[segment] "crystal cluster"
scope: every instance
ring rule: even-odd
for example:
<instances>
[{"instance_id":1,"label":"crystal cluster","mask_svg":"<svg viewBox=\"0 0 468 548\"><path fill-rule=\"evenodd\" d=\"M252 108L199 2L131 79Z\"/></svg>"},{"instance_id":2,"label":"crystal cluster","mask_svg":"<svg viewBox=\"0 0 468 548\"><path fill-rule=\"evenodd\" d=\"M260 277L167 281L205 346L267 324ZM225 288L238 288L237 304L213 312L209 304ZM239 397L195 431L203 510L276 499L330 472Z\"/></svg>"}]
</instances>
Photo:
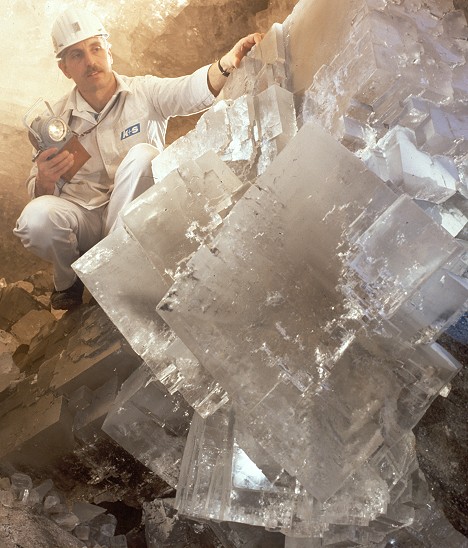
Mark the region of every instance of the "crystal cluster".
<instances>
[{"instance_id":1,"label":"crystal cluster","mask_svg":"<svg viewBox=\"0 0 468 548\"><path fill-rule=\"evenodd\" d=\"M453 10L453 3L418 0L414 2L365 1L356 15L347 46L329 65L322 66L306 91L302 111L303 121L315 119L335 137L364 160L367 166L385 181L391 181L399 191L411 196L434 219L454 236L461 234L467 222L466 212L468 156L468 113L466 108L468 75L467 54L468 28L463 10Z\"/></svg>"},{"instance_id":2,"label":"crystal cluster","mask_svg":"<svg viewBox=\"0 0 468 548\"><path fill-rule=\"evenodd\" d=\"M194 254L158 307L160 313L228 393L238 422L282 468L295 477L317 504L330 503L331 497L338 497L354 473L370 480L364 470L373 465L373 456L396 448L403 435L414 426L434 397L458 370L458 363L432 341L413 344L414 333L397 329L401 304L409 301L428 275L451 258L460 258L464 249L406 197L399 197L362 166L361 162L317 126L306 125L230 212L213 243ZM180 510L203 516L194 501L202 499L205 517L224 519L217 500L207 505L218 479L204 480L197 475L208 473L195 464L212 460L187 449L188 475L181 474L178 489L186 494L180 501ZM280 525L283 531L307 528L300 503L289 518L294 525ZM378 495L378 506L387 502L374 483L361 491L361 495ZM246 518L234 508L228 519L241 521ZM430 255L425 257L420 238L427 238ZM362 505L368 510L367 519L372 519L375 502ZM322 526L337 521L329 516L323 518ZM226 469L214 459L212 469ZM311 201L314 205L314 215L308 215ZM330 250L341 250L333 259ZM422 331L436 326L423 324ZM359 480L349 481L355 489ZM247 447L237 443L250 456ZM205 441L207 436L194 436Z\"/></svg>"},{"instance_id":3,"label":"crystal cluster","mask_svg":"<svg viewBox=\"0 0 468 548\"><path fill-rule=\"evenodd\" d=\"M115 231L73 265L102 307L146 364L129 391L122 391L106 422L124 447L148 444L163 423L186 427L176 417L192 415L181 398L195 410L180 466L176 504L180 513L196 518L257 525L286 534L288 547L378 545L400 528L422 530L432 514L427 509L431 500L415 454L412 429L461 367L435 340L467 310L465 221L466 145L466 29L451 2L361 0L354 5L350 24L332 30L342 35L343 49L330 52L329 61L310 76L307 88L297 89L294 80L302 59L293 57L299 43L307 52L308 42L297 29L300 17L314 15L313 3L301 1L283 25L275 24L229 80L220 99L200 119L194 130L170 146L152 162L156 184L122 212L125 229ZM172 399L160 388L149 397L152 378L166 387ZM140 415L144 429L134 429ZM161 449L147 446L148 455ZM453 543L462 542L454 531Z\"/></svg>"},{"instance_id":4,"label":"crystal cluster","mask_svg":"<svg viewBox=\"0 0 468 548\"><path fill-rule=\"evenodd\" d=\"M258 47L253 50L253 54L245 58L239 70L235 71L224 88L222 96L211 109L202 115L195 129L172 144L153 161L153 174L157 180L162 180L168 174L190 158L198 158L208 151L213 151L244 181L252 180L264 171L267 166L297 131L296 116L294 105L294 95L286 88L284 39L281 25L274 24Z\"/></svg>"},{"instance_id":5,"label":"crystal cluster","mask_svg":"<svg viewBox=\"0 0 468 548\"><path fill-rule=\"evenodd\" d=\"M238 423L235 411L231 408L225 408L206 420L195 415L187 444L177 497L178 506L190 515L261 525L284 533L291 537L331 536L329 524L335 524L336 528L358 531L369 540L380 540L385 529L385 521L392 515L400 527L411 523L415 515L414 506L423 506L427 499L427 487L417 466L413 435L409 432L389 451L377 453L374 459L352 474L338 491L325 502L320 502L309 494L295 478L291 476L266 453L251 434ZM380 530L374 531L375 524L381 523ZM203 466L193 466L194 462L204 462ZM223 489L212 489L217 485L223 485ZM191 487L196 483L200 486L195 490Z\"/></svg>"}]
</instances>

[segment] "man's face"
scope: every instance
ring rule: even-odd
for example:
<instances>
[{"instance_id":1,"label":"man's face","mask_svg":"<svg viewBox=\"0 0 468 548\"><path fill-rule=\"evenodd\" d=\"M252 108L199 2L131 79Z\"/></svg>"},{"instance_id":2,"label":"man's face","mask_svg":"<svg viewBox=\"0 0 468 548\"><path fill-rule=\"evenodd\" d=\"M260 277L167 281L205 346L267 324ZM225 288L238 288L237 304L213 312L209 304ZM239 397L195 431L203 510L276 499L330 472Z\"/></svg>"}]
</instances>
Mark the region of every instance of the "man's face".
<instances>
[{"instance_id":1,"label":"man's face","mask_svg":"<svg viewBox=\"0 0 468 548\"><path fill-rule=\"evenodd\" d=\"M112 57L109 45L103 37L97 36L85 40L71 46L65 50L59 63L60 68L67 78L73 79L77 86L80 92L91 93L104 89L113 84L114 80L114 76L112 72Z\"/></svg>"}]
</instances>

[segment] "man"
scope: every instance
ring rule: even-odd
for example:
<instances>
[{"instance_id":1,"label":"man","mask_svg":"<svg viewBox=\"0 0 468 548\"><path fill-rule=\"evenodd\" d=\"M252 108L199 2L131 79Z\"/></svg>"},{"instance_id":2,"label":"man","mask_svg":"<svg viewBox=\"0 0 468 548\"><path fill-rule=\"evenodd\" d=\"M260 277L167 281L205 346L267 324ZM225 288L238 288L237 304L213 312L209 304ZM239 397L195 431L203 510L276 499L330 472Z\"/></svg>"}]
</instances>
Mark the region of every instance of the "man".
<instances>
[{"instance_id":1,"label":"man","mask_svg":"<svg viewBox=\"0 0 468 548\"><path fill-rule=\"evenodd\" d=\"M173 116L190 114L208 108L223 87L230 72L238 67L243 57L263 37L256 33L242 39L218 61L181 78L160 78L153 76L128 77L119 75L112 70L112 55L107 32L99 19L84 9L70 8L57 18L52 30L52 38L59 67L66 77L75 82L74 90L53 106L54 113L65 119L91 157L67 183L62 178L74 165L74 154L55 148L44 150L37 156L27 183L31 201L22 212L14 231L27 249L54 265L54 288L51 297L51 308L67 310L82 303L83 285L70 265L119 224L119 212L127 204L153 184L151 161L163 148L168 119Z\"/></svg>"}]
</instances>

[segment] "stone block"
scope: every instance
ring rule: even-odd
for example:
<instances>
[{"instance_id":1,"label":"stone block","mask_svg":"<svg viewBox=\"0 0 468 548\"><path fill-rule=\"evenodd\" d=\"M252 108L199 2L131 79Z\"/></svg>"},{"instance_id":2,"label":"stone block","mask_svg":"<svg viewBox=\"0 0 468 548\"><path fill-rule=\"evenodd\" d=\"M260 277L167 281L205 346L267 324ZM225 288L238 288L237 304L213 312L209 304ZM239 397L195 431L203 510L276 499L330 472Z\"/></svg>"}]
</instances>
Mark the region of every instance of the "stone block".
<instances>
[{"instance_id":1,"label":"stone block","mask_svg":"<svg viewBox=\"0 0 468 548\"><path fill-rule=\"evenodd\" d=\"M44 329L49 329L56 320L54 316L47 310L31 310L11 326L11 332L21 343L29 346L34 338Z\"/></svg>"},{"instance_id":2,"label":"stone block","mask_svg":"<svg viewBox=\"0 0 468 548\"><path fill-rule=\"evenodd\" d=\"M2 429L0 435L1 459L18 467L30 467L36 470L49 468L54 466L60 458L72 450L74 442L72 431L72 418L67 408L66 400L62 397L56 397L49 394L40 398L30 405L17 408L2 418Z\"/></svg>"},{"instance_id":3,"label":"stone block","mask_svg":"<svg viewBox=\"0 0 468 548\"><path fill-rule=\"evenodd\" d=\"M22 288L12 285L7 285L7 286L0 288L0 329L8 331L12 325L22 318L27 313L32 310L43 310L46 308L35 299L32 295Z\"/></svg>"},{"instance_id":4,"label":"stone block","mask_svg":"<svg viewBox=\"0 0 468 548\"><path fill-rule=\"evenodd\" d=\"M116 341L108 347L96 349L92 355L83 354L78 358L79 349L74 349L75 357L64 355L59 359L54 359L54 370L50 386L54 390L59 394L70 394L82 386L86 386L94 390L106 382L110 377L115 375L123 382L135 369L140 364L140 360L126 349L120 341Z\"/></svg>"}]
</instances>

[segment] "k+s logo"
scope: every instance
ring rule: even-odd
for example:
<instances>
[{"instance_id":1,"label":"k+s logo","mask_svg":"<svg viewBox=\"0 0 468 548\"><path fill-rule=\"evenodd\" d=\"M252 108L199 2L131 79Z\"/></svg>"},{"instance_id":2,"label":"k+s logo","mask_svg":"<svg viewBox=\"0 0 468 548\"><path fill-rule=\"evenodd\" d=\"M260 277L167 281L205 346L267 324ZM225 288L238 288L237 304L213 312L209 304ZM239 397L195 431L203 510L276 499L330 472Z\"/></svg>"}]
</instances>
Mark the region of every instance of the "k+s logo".
<instances>
[{"instance_id":1,"label":"k+s logo","mask_svg":"<svg viewBox=\"0 0 468 548\"><path fill-rule=\"evenodd\" d=\"M136 134L140 133L141 130L140 123L138 123L127 128L121 132L121 140L123 140Z\"/></svg>"}]
</instances>

